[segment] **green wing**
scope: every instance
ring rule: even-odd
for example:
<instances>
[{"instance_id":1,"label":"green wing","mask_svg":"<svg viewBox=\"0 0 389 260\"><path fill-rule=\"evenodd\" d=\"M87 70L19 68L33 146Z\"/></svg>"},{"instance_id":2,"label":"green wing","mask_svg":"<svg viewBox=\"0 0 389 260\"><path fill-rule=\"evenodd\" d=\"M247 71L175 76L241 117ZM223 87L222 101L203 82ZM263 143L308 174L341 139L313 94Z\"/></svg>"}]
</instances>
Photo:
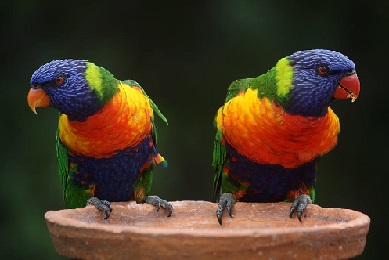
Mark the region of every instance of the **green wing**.
<instances>
[{"instance_id":1,"label":"green wing","mask_svg":"<svg viewBox=\"0 0 389 260\"><path fill-rule=\"evenodd\" d=\"M222 191L223 177L223 165L226 159L226 148L224 144L223 146L222 139L222 132L218 131L216 134L214 142L213 157L212 167L213 167L215 175L214 176L214 199L216 202L218 201ZM244 92L250 87L255 79L253 78L248 78L244 79L234 80L229 86L225 102L228 102L239 94L239 93ZM228 187L231 187L231 191L235 189L231 183ZM224 183L225 187L227 183ZM229 192L228 190L223 192Z\"/></svg>"},{"instance_id":2,"label":"green wing","mask_svg":"<svg viewBox=\"0 0 389 260\"><path fill-rule=\"evenodd\" d=\"M222 181L223 175L223 165L226 159L226 149L222 142L222 132L217 131L214 142L213 157L212 167L213 167L215 175L214 176L214 199L217 203L221 194ZM245 92L249 88L251 83L253 79L248 77L247 79L241 79L233 81L229 86L225 102L229 102L233 98L241 92Z\"/></svg>"},{"instance_id":3,"label":"green wing","mask_svg":"<svg viewBox=\"0 0 389 260\"><path fill-rule=\"evenodd\" d=\"M222 132L218 131L216 134L214 142L213 157L212 166L215 174L214 177L214 199L217 203L221 194L222 179L222 175L223 165L225 161L226 157L226 149L224 145L222 143Z\"/></svg>"},{"instance_id":4,"label":"green wing","mask_svg":"<svg viewBox=\"0 0 389 260\"><path fill-rule=\"evenodd\" d=\"M56 148L58 167L59 177L63 190L63 194L65 202L66 200L67 178L68 177L69 165L68 150L66 146L62 143L59 137L59 130L57 130L56 137Z\"/></svg>"},{"instance_id":5,"label":"green wing","mask_svg":"<svg viewBox=\"0 0 389 260\"><path fill-rule=\"evenodd\" d=\"M66 207L69 208L78 208L85 207L86 202L89 198L93 196L93 187L82 187L71 182L71 177L77 173L77 165L73 164L70 168L69 160L69 156L68 149L61 141L59 137L59 130L57 130L56 139L56 147L58 167L59 177L63 190L63 195Z\"/></svg>"}]
</instances>

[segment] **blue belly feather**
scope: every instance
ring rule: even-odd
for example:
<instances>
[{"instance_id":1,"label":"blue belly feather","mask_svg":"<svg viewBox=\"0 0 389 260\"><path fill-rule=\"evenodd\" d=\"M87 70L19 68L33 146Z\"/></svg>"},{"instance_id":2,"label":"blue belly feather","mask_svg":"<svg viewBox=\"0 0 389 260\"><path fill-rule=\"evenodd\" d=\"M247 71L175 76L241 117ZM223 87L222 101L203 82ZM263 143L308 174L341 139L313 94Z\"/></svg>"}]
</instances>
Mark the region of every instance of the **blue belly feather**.
<instances>
[{"instance_id":1,"label":"blue belly feather","mask_svg":"<svg viewBox=\"0 0 389 260\"><path fill-rule=\"evenodd\" d=\"M249 185L245 195L238 201L249 202L274 202L285 201L288 192L294 190L298 190L302 184L309 189L314 188L316 179L316 166L318 158L297 168L285 168L279 165L265 164L260 164L252 161L237 152L234 148L227 144L227 161L226 166L230 169L226 180L238 188L242 182Z\"/></svg>"},{"instance_id":2,"label":"blue belly feather","mask_svg":"<svg viewBox=\"0 0 389 260\"><path fill-rule=\"evenodd\" d=\"M143 140L140 144L135 147L131 147L117 152L113 157L107 158L94 158L82 156L75 154L70 157L69 162L78 166L76 172L71 173L70 185L74 185L80 188L86 189L89 185L95 185L95 191L94 195L100 199L104 199L110 201L126 201L130 200L133 194L135 185L141 173L141 168L158 154L154 146L150 146L151 136Z\"/></svg>"}]
</instances>

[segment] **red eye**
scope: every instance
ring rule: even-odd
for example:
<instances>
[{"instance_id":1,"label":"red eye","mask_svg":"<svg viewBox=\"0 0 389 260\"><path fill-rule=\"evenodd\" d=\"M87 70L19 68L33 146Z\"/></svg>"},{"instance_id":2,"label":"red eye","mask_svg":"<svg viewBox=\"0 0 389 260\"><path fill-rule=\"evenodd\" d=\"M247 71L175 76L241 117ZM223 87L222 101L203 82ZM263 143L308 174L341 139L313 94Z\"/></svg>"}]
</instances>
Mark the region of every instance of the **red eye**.
<instances>
[{"instance_id":1,"label":"red eye","mask_svg":"<svg viewBox=\"0 0 389 260\"><path fill-rule=\"evenodd\" d=\"M329 70L327 66L323 65L322 65L318 67L317 70L320 75L325 75L327 74Z\"/></svg>"},{"instance_id":2,"label":"red eye","mask_svg":"<svg viewBox=\"0 0 389 260\"><path fill-rule=\"evenodd\" d=\"M65 79L65 77L61 75L60 75L56 77L55 81L56 85L62 85L64 83Z\"/></svg>"}]
</instances>

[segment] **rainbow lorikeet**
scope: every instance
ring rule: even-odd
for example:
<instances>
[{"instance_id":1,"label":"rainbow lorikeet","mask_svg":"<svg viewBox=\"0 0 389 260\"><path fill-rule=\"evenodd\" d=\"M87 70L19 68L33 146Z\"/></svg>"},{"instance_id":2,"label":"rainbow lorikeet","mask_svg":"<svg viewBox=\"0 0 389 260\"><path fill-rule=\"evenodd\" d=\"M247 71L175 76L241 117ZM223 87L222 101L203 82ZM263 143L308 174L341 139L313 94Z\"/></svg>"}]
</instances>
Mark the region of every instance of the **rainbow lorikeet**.
<instances>
[{"instance_id":1,"label":"rainbow lorikeet","mask_svg":"<svg viewBox=\"0 0 389 260\"><path fill-rule=\"evenodd\" d=\"M46 107L51 106L60 112L58 128L56 138L56 147L60 180L63 187L65 203L68 208L85 207L86 204L92 204L105 212L105 218L109 217L111 210L110 201L126 201L134 199L139 203L145 202L168 210L168 216L172 215L172 205L156 196L149 196L152 182L153 164L160 164L167 167L167 163L156 149L157 136L153 113L157 114L167 124L166 119L138 83L132 80L122 81L118 80L107 70L85 60L54 60L42 66L33 73L31 80L31 88L28 94L28 104L36 114L35 107Z\"/></svg>"},{"instance_id":2,"label":"rainbow lorikeet","mask_svg":"<svg viewBox=\"0 0 389 260\"><path fill-rule=\"evenodd\" d=\"M275 66L266 73L257 77L237 80L230 84L224 106L219 108L215 120L217 131L213 150L214 188L215 201L219 203L216 213L219 223L222 224L222 214L225 207L231 217L231 209L235 201L250 202L270 202L293 201L290 211L290 218L296 211L299 221L308 203L314 202L315 196L316 166L319 158L337 145L337 139L340 129L339 119L329 106L336 99L350 99L355 102L360 90L360 83L355 70L355 64L345 56L338 52L320 49L299 51L279 60Z\"/></svg>"}]
</instances>

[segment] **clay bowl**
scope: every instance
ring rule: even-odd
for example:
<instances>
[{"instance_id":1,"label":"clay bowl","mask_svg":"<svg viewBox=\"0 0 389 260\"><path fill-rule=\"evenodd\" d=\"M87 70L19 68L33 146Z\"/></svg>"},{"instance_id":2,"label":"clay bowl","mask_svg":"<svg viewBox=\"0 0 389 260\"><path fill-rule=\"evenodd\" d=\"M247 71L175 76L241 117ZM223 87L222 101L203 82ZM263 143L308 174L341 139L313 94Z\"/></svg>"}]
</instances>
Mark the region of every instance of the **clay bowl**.
<instances>
[{"instance_id":1,"label":"clay bowl","mask_svg":"<svg viewBox=\"0 0 389 260\"><path fill-rule=\"evenodd\" d=\"M171 201L174 208L172 216L168 218L162 208L158 213L155 207L144 204L136 204L135 202L113 203L113 210L109 219L103 219L103 213L91 206L84 208L45 212L45 216L54 246L59 254L72 258L98 259L165 258L192 258L207 259L211 258L236 259L256 257L266 257L310 259L317 258L349 258L361 254L365 246L370 222L369 217L359 212L346 209L322 208L316 205L309 205L302 222L288 216L290 203L236 203L233 208L234 218L230 218L225 211L223 218L223 226L219 225L215 213L217 204L203 201Z\"/></svg>"}]
</instances>

